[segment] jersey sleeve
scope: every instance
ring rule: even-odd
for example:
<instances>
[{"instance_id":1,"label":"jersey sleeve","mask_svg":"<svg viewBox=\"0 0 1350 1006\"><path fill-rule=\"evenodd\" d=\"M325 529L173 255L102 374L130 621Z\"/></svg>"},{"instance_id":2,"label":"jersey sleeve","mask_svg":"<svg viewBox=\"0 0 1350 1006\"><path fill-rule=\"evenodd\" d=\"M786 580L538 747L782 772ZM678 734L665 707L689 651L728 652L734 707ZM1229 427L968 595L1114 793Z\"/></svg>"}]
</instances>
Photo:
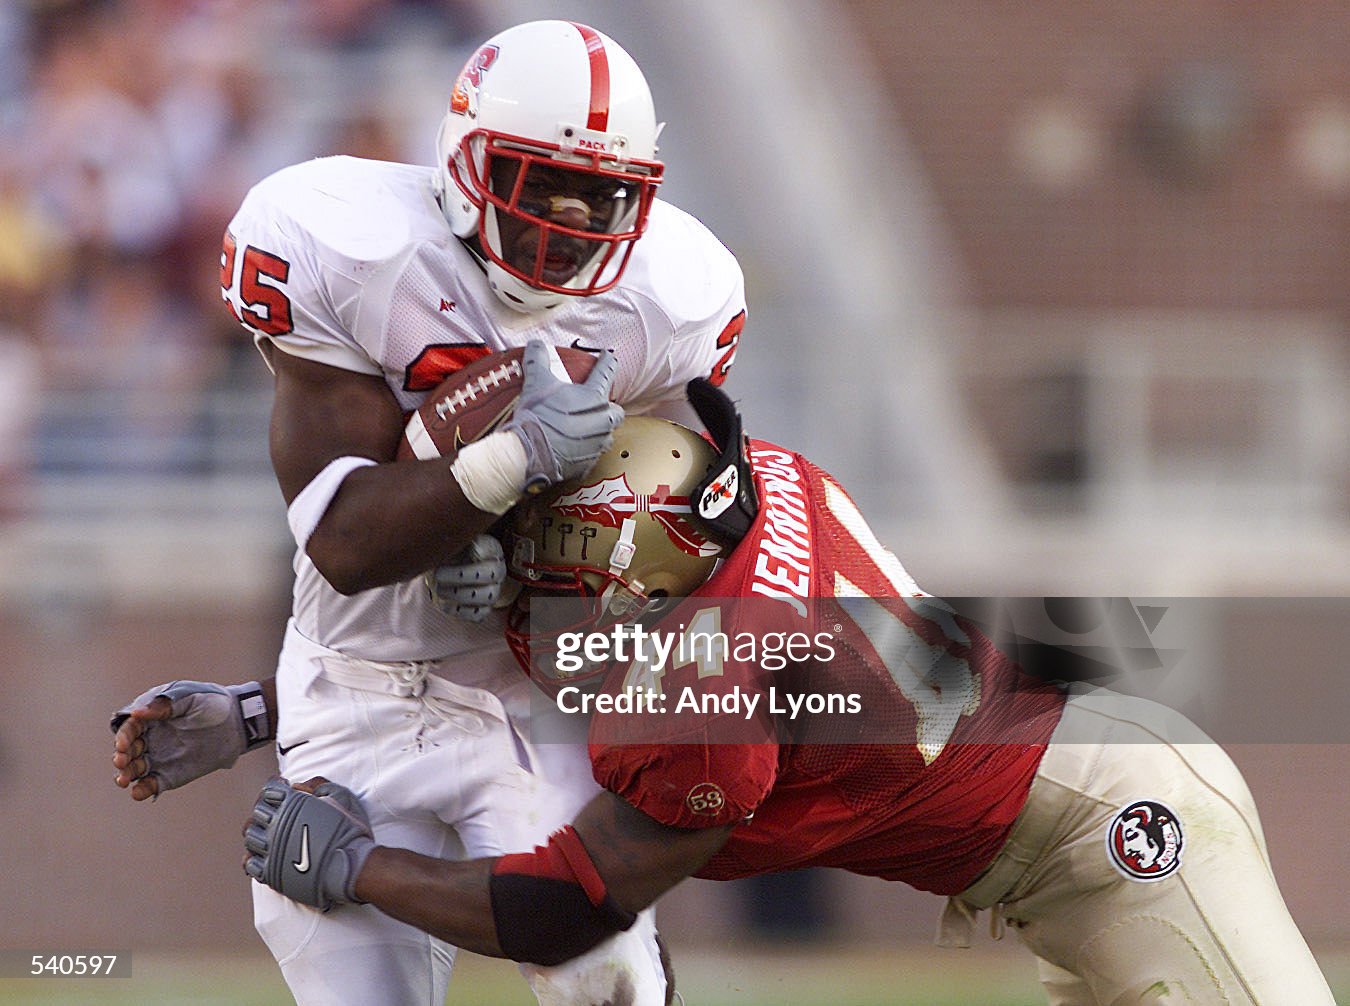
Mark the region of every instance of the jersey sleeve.
<instances>
[{"instance_id":1,"label":"jersey sleeve","mask_svg":"<svg viewBox=\"0 0 1350 1006\"><path fill-rule=\"evenodd\" d=\"M732 595L693 595L654 627L653 633L678 637L668 651L671 657L655 669L640 659L613 672L605 682L604 693L617 697L637 691L657 696L648 706L614 711L599 705L590 723L589 739L593 772L597 782L658 821L675 827L696 828L738 823L753 814L774 787L779 767L779 727L774 714L774 674L767 670L762 648L748 642L748 636L730 637L717 629L737 616L743 601Z\"/></svg>"},{"instance_id":2,"label":"jersey sleeve","mask_svg":"<svg viewBox=\"0 0 1350 1006\"><path fill-rule=\"evenodd\" d=\"M719 387L726 379L736 358L747 315L743 272L734 255L695 218L664 204L659 204L662 235L636 267L645 275L634 287L638 310L646 317L648 331L669 331L669 341L662 343L662 355L648 361L644 383L635 389L625 407L627 411L676 418L686 416L685 385L694 378L707 378Z\"/></svg>"},{"instance_id":3,"label":"jersey sleeve","mask_svg":"<svg viewBox=\"0 0 1350 1006\"><path fill-rule=\"evenodd\" d=\"M318 224L325 212L324 193L306 181L308 165L299 165L270 176L251 190L225 231L221 263L222 296L228 309L259 346L266 339L289 354L352 371L379 375L381 368L354 336L360 300L362 264L352 260L333 240L334 223Z\"/></svg>"},{"instance_id":4,"label":"jersey sleeve","mask_svg":"<svg viewBox=\"0 0 1350 1006\"><path fill-rule=\"evenodd\" d=\"M659 822L675 827L697 829L740 823L750 817L772 789L777 776L778 746L774 743L715 743L693 735L659 744L610 744L596 741L594 732L590 749L594 777L599 784Z\"/></svg>"}]
</instances>

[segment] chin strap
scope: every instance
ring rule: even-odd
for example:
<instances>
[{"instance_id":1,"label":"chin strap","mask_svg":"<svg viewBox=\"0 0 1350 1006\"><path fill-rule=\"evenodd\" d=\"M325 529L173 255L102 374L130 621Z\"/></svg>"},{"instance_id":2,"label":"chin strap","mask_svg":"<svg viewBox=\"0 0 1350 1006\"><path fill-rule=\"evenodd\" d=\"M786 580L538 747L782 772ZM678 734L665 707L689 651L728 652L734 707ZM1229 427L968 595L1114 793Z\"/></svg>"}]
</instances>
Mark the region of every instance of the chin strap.
<instances>
[{"instance_id":1,"label":"chin strap","mask_svg":"<svg viewBox=\"0 0 1350 1006\"><path fill-rule=\"evenodd\" d=\"M634 539L637 524L635 519L630 516L623 519L618 537L611 551L608 570L611 579L599 597L599 604L614 616L623 616L633 609L636 598L622 575L632 563L636 550ZM642 590L641 581L631 581L631 588ZM626 586L620 587L621 582Z\"/></svg>"},{"instance_id":2,"label":"chin strap","mask_svg":"<svg viewBox=\"0 0 1350 1006\"><path fill-rule=\"evenodd\" d=\"M742 418L730 398L707 379L697 378L687 384L687 398L711 436L720 454L709 473L696 486L693 494L694 510L700 525L711 539L729 549L734 547L748 532L758 512L758 501L748 454L748 440L743 430Z\"/></svg>"}]
</instances>

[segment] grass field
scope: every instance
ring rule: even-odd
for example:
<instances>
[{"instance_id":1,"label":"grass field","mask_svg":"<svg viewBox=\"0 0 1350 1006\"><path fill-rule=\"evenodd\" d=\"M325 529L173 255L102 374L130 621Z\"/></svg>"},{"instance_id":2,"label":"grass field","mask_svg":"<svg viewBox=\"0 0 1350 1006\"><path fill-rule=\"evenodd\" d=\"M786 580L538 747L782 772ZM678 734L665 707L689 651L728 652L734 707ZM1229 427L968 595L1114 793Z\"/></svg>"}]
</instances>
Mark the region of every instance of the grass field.
<instances>
[{"instance_id":1,"label":"grass field","mask_svg":"<svg viewBox=\"0 0 1350 1006\"><path fill-rule=\"evenodd\" d=\"M677 960L678 984L688 1006L1042 1006L1043 1001L1028 958L977 951L922 952L909 950L893 953L813 946L808 948L716 953L681 951ZM0 1004L60 1004L64 1006L179 1006L283 1006L292 1002L271 961L265 958L136 955L130 979L0 979ZM446 1006L531 1006L534 1002L512 964L462 954ZM1323 957L1323 964L1338 992L1337 1003L1350 1006L1350 957Z\"/></svg>"}]
</instances>

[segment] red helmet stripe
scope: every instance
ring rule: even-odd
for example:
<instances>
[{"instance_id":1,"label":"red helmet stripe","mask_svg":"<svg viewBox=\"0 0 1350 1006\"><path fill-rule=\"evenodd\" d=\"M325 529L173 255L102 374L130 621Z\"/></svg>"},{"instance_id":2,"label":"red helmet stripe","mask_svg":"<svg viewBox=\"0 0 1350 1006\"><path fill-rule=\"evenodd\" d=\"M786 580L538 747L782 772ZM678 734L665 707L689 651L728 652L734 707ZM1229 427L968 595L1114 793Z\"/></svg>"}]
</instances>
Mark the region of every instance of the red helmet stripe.
<instances>
[{"instance_id":1,"label":"red helmet stripe","mask_svg":"<svg viewBox=\"0 0 1350 1006\"><path fill-rule=\"evenodd\" d=\"M581 34L585 43L590 65L591 81L589 114L587 124L588 129L599 131L607 131L610 105L610 76L607 56L602 38L593 28L576 22L571 22Z\"/></svg>"}]
</instances>

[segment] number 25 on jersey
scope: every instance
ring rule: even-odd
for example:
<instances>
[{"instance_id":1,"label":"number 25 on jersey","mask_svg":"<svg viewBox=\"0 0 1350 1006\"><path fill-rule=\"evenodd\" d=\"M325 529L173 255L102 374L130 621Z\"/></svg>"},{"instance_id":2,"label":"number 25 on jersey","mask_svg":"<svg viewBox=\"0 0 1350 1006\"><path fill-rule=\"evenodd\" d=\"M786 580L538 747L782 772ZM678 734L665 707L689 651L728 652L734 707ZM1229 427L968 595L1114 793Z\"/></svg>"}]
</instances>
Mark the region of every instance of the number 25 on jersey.
<instances>
[{"instance_id":1,"label":"number 25 on jersey","mask_svg":"<svg viewBox=\"0 0 1350 1006\"><path fill-rule=\"evenodd\" d=\"M246 246L240 256L233 235L227 232L224 237L220 266L220 280L223 298L233 315L244 324L267 336L278 336L294 331L291 303L283 288L289 277L290 262L253 246Z\"/></svg>"}]
</instances>

